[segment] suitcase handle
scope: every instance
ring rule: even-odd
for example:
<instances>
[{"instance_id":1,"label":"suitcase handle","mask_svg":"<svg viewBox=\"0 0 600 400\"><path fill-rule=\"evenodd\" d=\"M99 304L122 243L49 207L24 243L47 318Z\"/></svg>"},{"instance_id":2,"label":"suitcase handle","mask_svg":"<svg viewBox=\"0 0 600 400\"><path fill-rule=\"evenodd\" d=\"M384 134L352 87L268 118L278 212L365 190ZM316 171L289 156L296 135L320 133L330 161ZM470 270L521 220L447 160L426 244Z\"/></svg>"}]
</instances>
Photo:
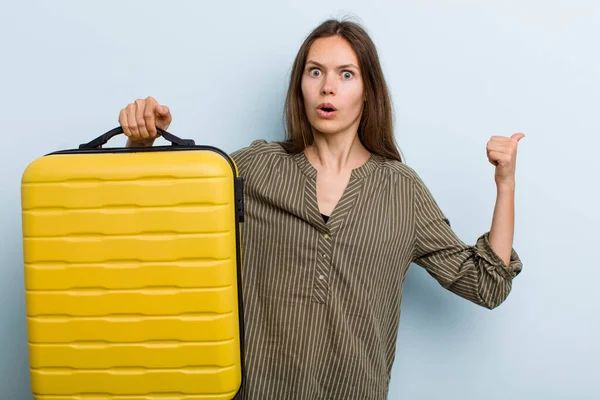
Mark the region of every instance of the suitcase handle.
<instances>
[{"instance_id":1,"label":"suitcase handle","mask_svg":"<svg viewBox=\"0 0 600 400\"><path fill-rule=\"evenodd\" d=\"M120 126L109 131L89 142L79 146L80 149L93 149L102 148L102 145L106 144L111 138L119 134L123 133L123 128ZM157 127L157 133L161 135L165 139L170 142L174 146L194 146L195 144L194 140L188 139L182 139L168 132Z\"/></svg>"}]
</instances>

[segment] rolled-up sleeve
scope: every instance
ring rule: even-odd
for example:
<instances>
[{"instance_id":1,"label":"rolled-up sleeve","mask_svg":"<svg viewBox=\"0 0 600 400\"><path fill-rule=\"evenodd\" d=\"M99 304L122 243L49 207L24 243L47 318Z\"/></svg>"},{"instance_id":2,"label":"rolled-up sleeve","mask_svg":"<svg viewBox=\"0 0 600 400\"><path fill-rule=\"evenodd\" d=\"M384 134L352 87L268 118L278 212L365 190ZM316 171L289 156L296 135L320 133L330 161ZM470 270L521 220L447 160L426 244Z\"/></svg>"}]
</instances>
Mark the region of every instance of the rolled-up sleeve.
<instances>
[{"instance_id":1,"label":"rolled-up sleeve","mask_svg":"<svg viewBox=\"0 0 600 400\"><path fill-rule=\"evenodd\" d=\"M489 231L481 235L474 245L466 245L453 231L449 220L444 214L419 176L415 174L413 205L415 212L415 239L413 255L413 263L425 268L443 287L464 298L489 309L497 307L506 299L512 288L513 279L521 272L523 264L514 248L511 249L510 262L508 266L493 250L489 241Z\"/></svg>"}]
</instances>

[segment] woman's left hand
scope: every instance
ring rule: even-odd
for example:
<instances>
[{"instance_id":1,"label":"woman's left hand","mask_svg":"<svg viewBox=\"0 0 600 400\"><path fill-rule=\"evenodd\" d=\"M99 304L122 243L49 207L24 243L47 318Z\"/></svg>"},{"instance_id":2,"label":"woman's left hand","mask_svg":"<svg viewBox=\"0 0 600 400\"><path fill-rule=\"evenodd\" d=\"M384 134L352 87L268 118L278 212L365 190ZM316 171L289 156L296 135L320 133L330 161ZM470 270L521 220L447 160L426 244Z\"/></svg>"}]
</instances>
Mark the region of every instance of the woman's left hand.
<instances>
[{"instance_id":1,"label":"woman's left hand","mask_svg":"<svg viewBox=\"0 0 600 400\"><path fill-rule=\"evenodd\" d=\"M486 149L489 162L496 167L495 174L495 180L497 185L502 184L514 184L515 180L515 176L516 160L518 143L525 135L522 133L514 133L511 137L497 136L492 136L487 144Z\"/></svg>"}]
</instances>

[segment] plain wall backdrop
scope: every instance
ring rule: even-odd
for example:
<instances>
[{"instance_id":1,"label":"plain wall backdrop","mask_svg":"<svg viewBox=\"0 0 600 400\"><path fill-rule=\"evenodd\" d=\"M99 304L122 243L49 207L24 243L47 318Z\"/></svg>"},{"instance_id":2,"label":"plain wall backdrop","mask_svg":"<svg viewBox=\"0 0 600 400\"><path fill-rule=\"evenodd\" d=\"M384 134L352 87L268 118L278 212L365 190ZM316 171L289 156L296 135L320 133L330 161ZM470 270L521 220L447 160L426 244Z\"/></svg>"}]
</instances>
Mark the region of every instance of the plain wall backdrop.
<instances>
[{"instance_id":1,"label":"plain wall backdrop","mask_svg":"<svg viewBox=\"0 0 600 400\"><path fill-rule=\"evenodd\" d=\"M493 311L476 306L445 290L420 267L412 264L406 282L389 399L546 399L600 399L600 353L598 227L600 222L598 162L600 123L600 3L595 0L546 1L534 0L479 1L475 0L281 2L276 0L244 1L106 1L98 2L60 1L2 1L0 9L0 95L0 190L0 400L32 400L29 378L20 210L20 181L23 170L34 159L52 151L75 147L119 125L117 113L131 101L151 95L171 108L174 119L169 131L231 152L259 138L275 140L283 139L282 109L292 62L305 36L327 17L353 16L364 24L377 46L394 102L397 140L407 163L421 175L462 240L471 244L490 227L495 200L494 168L487 160L485 146L492 135L527 134L518 144L514 246L525 264L506 302ZM112 140L110 146L124 145L124 135Z\"/></svg>"}]
</instances>

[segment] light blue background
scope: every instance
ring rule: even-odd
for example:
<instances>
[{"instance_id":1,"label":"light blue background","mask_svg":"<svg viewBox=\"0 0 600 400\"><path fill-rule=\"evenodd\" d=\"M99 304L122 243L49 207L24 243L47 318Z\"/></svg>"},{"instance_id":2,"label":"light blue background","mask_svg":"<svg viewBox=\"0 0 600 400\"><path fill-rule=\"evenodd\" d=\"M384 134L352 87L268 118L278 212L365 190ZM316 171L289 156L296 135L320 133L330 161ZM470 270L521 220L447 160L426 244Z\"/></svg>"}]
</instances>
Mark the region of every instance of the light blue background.
<instances>
[{"instance_id":1,"label":"light blue background","mask_svg":"<svg viewBox=\"0 0 600 400\"><path fill-rule=\"evenodd\" d=\"M172 133L232 151L258 138L277 140L283 138L281 111L292 61L305 36L327 17L351 13L362 21L376 43L394 101L397 139L408 164L421 175L461 238L470 244L490 227L495 198L494 167L486 160L485 145L491 136L525 132L518 151L514 246L525 263L505 304L490 312L446 291L419 267L413 264L406 282L397 349L389 399L600 399L600 323L598 318L600 270L598 258L600 114L600 3L594 0L534 1L370 1L284 2L273 0L241 2L126 1L106 0L99 2L59 1L3 1L0 10L1 53L0 126L2 149L0 161L0 400L31 400L28 369L20 216L20 177L28 162L51 151L74 147L118 125L118 111L137 98L152 95L173 110ZM116 146L124 143L123 136L110 142Z\"/></svg>"}]
</instances>

